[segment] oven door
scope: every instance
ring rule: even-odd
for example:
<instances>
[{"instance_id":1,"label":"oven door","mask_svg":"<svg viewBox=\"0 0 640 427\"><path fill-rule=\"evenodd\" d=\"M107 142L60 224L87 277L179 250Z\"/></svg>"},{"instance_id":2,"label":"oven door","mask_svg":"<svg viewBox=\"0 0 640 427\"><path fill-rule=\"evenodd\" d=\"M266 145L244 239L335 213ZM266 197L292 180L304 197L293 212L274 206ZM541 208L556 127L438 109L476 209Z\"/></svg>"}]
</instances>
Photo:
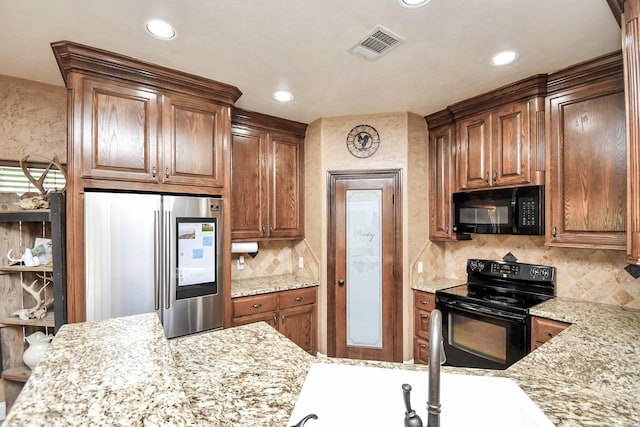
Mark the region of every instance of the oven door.
<instances>
[{"instance_id":1,"label":"oven door","mask_svg":"<svg viewBox=\"0 0 640 427\"><path fill-rule=\"evenodd\" d=\"M446 364L451 366L496 369L505 369L526 355L527 351L528 333L525 314L519 314L496 309L473 303L452 299L438 295L436 299L436 306L442 313L442 322L444 347L446 356Z\"/></svg>"}]
</instances>

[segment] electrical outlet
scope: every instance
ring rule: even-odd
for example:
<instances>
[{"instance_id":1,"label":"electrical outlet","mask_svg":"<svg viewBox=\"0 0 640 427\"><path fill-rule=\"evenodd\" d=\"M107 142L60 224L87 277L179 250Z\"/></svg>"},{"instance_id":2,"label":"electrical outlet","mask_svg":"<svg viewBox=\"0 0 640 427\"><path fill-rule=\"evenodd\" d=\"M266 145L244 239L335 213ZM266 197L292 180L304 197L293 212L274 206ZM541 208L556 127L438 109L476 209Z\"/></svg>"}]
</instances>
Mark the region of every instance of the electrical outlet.
<instances>
[{"instance_id":1,"label":"electrical outlet","mask_svg":"<svg viewBox=\"0 0 640 427\"><path fill-rule=\"evenodd\" d=\"M237 269L239 270L243 270L244 268L244 256L240 255L237 261Z\"/></svg>"},{"instance_id":2,"label":"electrical outlet","mask_svg":"<svg viewBox=\"0 0 640 427\"><path fill-rule=\"evenodd\" d=\"M300 268L304 268L304 259L303 257L299 257L298 263L298 267Z\"/></svg>"},{"instance_id":3,"label":"electrical outlet","mask_svg":"<svg viewBox=\"0 0 640 427\"><path fill-rule=\"evenodd\" d=\"M421 260L417 265L418 273L423 273L424 269L423 263Z\"/></svg>"}]
</instances>

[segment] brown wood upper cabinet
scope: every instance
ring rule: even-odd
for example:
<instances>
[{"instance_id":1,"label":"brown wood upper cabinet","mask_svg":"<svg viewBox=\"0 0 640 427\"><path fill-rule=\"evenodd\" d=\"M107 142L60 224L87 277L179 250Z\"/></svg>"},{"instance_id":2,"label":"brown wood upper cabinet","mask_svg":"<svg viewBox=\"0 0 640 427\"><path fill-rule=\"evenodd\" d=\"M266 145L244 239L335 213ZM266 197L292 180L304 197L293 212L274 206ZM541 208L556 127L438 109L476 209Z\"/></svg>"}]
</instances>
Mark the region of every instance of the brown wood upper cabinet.
<instances>
[{"instance_id":1,"label":"brown wood upper cabinet","mask_svg":"<svg viewBox=\"0 0 640 427\"><path fill-rule=\"evenodd\" d=\"M626 248L627 159L626 154L624 89L622 59L619 52L550 75L549 80L551 90L547 98L547 138L549 146L547 187L546 192L546 245L556 246L622 249Z\"/></svg>"},{"instance_id":2,"label":"brown wood upper cabinet","mask_svg":"<svg viewBox=\"0 0 640 427\"><path fill-rule=\"evenodd\" d=\"M429 209L430 213L429 218L430 229L429 238L433 241L442 241L468 239L470 235L465 235L452 232L452 192L455 185L455 157L454 153L455 139L455 125L451 114L447 109L425 117L429 128Z\"/></svg>"},{"instance_id":3,"label":"brown wood upper cabinet","mask_svg":"<svg viewBox=\"0 0 640 427\"><path fill-rule=\"evenodd\" d=\"M459 147L458 164L458 190L468 190L485 188L495 186L511 186L524 185L532 183L531 155L536 146L538 100L533 99L500 106L488 111L466 117L457 122L457 130Z\"/></svg>"},{"instance_id":4,"label":"brown wood upper cabinet","mask_svg":"<svg viewBox=\"0 0 640 427\"><path fill-rule=\"evenodd\" d=\"M303 179L304 145L304 135L307 125L256 113L235 109L233 115L231 147L231 193L232 212L231 227L233 240L298 239L304 238L304 183Z\"/></svg>"},{"instance_id":5,"label":"brown wood upper cabinet","mask_svg":"<svg viewBox=\"0 0 640 427\"><path fill-rule=\"evenodd\" d=\"M224 186L223 167L223 152L225 125L229 120L228 108L217 103L198 101L183 95L165 95L156 91L134 88L129 85L105 81L86 79L84 83L84 122L90 125L85 126L82 141L82 178L209 187L220 187Z\"/></svg>"}]
</instances>

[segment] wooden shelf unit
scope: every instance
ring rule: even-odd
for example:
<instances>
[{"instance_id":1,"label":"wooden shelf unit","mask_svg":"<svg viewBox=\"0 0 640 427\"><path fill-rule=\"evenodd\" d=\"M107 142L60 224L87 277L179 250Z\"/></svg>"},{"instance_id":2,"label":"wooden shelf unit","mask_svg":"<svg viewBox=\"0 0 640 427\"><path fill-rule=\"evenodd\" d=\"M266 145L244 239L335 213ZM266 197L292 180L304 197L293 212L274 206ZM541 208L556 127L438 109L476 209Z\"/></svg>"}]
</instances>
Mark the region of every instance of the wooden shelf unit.
<instances>
[{"instance_id":1,"label":"wooden shelf unit","mask_svg":"<svg viewBox=\"0 0 640 427\"><path fill-rule=\"evenodd\" d=\"M31 370L25 366L21 366L19 367L13 368L2 371L2 377L4 380L18 382L22 383L26 383L29 378L31 374Z\"/></svg>"},{"instance_id":2,"label":"wooden shelf unit","mask_svg":"<svg viewBox=\"0 0 640 427\"><path fill-rule=\"evenodd\" d=\"M21 326L42 327L46 327L55 328L55 317L53 312L47 312L46 316L42 319L35 319L23 320L18 317L4 318L0 318L0 327L13 326Z\"/></svg>"}]
</instances>

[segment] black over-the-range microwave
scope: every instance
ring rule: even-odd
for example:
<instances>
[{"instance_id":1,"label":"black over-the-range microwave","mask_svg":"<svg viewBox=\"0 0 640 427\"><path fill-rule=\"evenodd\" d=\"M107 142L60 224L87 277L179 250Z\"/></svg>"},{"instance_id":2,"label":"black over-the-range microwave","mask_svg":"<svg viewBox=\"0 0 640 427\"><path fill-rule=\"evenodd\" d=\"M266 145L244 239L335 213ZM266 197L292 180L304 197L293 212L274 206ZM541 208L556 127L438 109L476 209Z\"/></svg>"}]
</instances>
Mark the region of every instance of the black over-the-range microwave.
<instances>
[{"instance_id":1,"label":"black over-the-range microwave","mask_svg":"<svg viewBox=\"0 0 640 427\"><path fill-rule=\"evenodd\" d=\"M453 193L453 231L459 233L506 234L539 235L544 234L544 186L528 186L524 187L508 188Z\"/></svg>"}]
</instances>

